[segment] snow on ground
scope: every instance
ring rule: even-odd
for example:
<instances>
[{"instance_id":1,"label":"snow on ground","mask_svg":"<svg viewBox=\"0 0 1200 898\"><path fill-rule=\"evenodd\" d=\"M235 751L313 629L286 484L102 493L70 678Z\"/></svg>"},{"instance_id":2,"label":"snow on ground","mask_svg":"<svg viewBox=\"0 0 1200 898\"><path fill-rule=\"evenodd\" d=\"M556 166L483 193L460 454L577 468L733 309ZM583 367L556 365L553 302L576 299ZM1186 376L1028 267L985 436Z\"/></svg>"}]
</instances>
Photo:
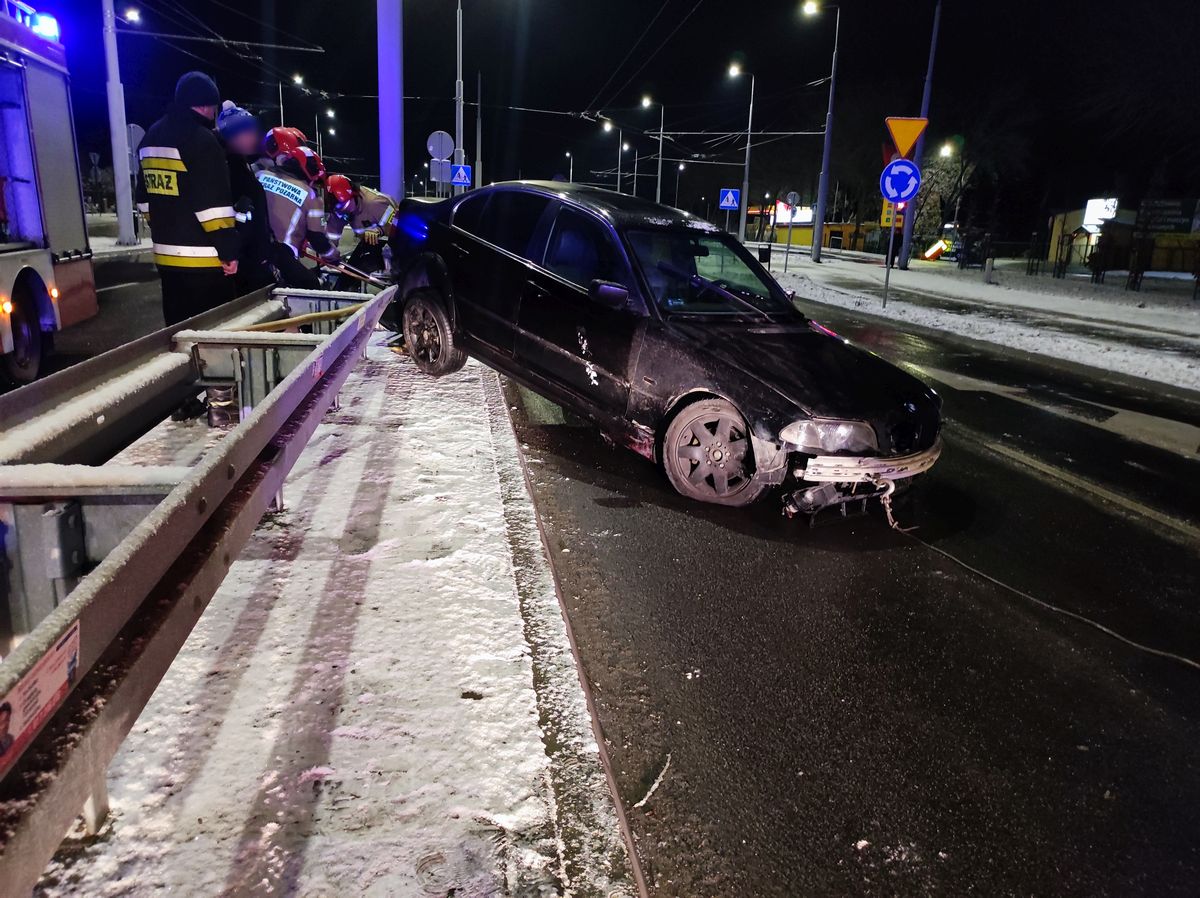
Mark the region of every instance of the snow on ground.
<instances>
[{"instance_id":1,"label":"snow on ground","mask_svg":"<svg viewBox=\"0 0 1200 898\"><path fill-rule=\"evenodd\" d=\"M1077 296L1073 288L1059 294L985 284L977 271L974 279L928 270L892 271L892 286L955 302L954 308L920 304L892 296L885 310L879 297L862 291L880 289L885 272L881 266L846 260L829 260L819 266L793 259L789 272L784 275L776 264L774 274L785 288L795 290L797 299L850 309L1068 361L1200 391L1200 309L1179 301L1157 298L1155 307L1138 308L1136 294L1115 296L1108 289L1095 296ZM1009 283L1016 280L1011 273L1004 276ZM1146 345L1157 338L1162 345Z\"/></svg>"},{"instance_id":2,"label":"snow on ground","mask_svg":"<svg viewBox=\"0 0 1200 898\"><path fill-rule=\"evenodd\" d=\"M113 815L95 840L74 832L51 865L36 894L43 896L118 896L147 894L348 896L633 895L625 852L496 376L477 364L438 382L418 375L408 360L374 345L299 460L285 491L286 511L267 517L245 550L109 769ZM176 462L180 449L166 439L159 443Z\"/></svg>"}]
</instances>

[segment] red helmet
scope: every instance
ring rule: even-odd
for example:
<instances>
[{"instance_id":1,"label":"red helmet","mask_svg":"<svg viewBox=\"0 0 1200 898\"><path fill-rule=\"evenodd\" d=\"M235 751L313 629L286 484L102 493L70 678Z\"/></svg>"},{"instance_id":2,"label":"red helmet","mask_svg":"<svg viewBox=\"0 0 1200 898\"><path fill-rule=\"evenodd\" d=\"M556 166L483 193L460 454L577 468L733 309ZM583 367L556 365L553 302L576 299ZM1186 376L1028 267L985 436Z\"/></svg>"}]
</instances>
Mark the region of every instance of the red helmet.
<instances>
[{"instance_id":1,"label":"red helmet","mask_svg":"<svg viewBox=\"0 0 1200 898\"><path fill-rule=\"evenodd\" d=\"M325 178L325 168L322 160L318 155L306 146L299 146L285 153L286 158L296 162L304 178L311 184L319 182Z\"/></svg>"},{"instance_id":2,"label":"red helmet","mask_svg":"<svg viewBox=\"0 0 1200 898\"><path fill-rule=\"evenodd\" d=\"M298 128L279 126L269 130L264 138L263 147L265 155L275 158L281 155L285 155L296 149L305 145L307 137Z\"/></svg>"},{"instance_id":3,"label":"red helmet","mask_svg":"<svg viewBox=\"0 0 1200 898\"><path fill-rule=\"evenodd\" d=\"M353 198L356 192L352 181L346 176L339 174L331 174L326 177L325 184L325 189L334 199L339 206L349 203Z\"/></svg>"}]
</instances>

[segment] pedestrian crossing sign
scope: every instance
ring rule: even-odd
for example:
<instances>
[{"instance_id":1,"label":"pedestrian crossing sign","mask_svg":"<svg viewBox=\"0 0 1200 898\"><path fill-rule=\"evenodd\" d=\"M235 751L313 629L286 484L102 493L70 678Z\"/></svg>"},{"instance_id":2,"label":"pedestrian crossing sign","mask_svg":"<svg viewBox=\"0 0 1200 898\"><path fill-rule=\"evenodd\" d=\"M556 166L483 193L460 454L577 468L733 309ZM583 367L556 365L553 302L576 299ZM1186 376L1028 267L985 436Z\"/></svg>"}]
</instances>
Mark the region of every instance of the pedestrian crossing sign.
<instances>
[{"instance_id":1,"label":"pedestrian crossing sign","mask_svg":"<svg viewBox=\"0 0 1200 898\"><path fill-rule=\"evenodd\" d=\"M472 167L469 165L453 165L450 183L455 186L470 187L472 183Z\"/></svg>"},{"instance_id":2,"label":"pedestrian crossing sign","mask_svg":"<svg viewBox=\"0 0 1200 898\"><path fill-rule=\"evenodd\" d=\"M719 210L737 210L740 205L740 190L732 188L723 188L720 192Z\"/></svg>"}]
</instances>

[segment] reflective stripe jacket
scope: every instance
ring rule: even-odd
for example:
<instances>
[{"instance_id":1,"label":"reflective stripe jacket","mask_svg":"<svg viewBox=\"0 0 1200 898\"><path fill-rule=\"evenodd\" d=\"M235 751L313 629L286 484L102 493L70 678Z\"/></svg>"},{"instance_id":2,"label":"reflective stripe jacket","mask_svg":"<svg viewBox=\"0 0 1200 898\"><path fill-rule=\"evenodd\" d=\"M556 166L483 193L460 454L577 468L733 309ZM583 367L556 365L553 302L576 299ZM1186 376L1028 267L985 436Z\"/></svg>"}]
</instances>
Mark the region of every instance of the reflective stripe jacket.
<instances>
[{"instance_id":1,"label":"reflective stripe jacket","mask_svg":"<svg viewBox=\"0 0 1200 898\"><path fill-rule=\"evenodd\" d=\"M276 241L289 247L297 258L303 255L304 247L311 242L318 253L330 257L334 256L324 233L324 207L315 190L295 175L278 167L274 167L269 170L259 170L256 175L265 192L270 227Z\"/></svg>"},{"instance_id":2,"label":"reflective stripe jacket","mask_svg":"<svg viewBox=\"0 0 1200 898\"><path fill-rule=\"evenodd\" d=\"M139 210L148 212L156 265L187 268L220 268L222 261L232 261L238 258L239 240L236 231L226 156L208 122L188 108L173 107L168 113L152 125L138 148L139 165L137 198Z\"/></svg>"},{"instance_id":3,"label":"reflective stripe jacket","mask_svg":"<svg viewBox=\"0 0 1200 898\"><path fill-rule=\"evenodd\" d=\"M396 203L390 196L363 186L358 194L351 202L351 208L343 211L332 211L328 218L327 236L335 246L340 239L345 227L349 226L356 235L361 235L365 230L378 228L386 233L393 221L396 210Z\"/></svg>"}]
</instances>

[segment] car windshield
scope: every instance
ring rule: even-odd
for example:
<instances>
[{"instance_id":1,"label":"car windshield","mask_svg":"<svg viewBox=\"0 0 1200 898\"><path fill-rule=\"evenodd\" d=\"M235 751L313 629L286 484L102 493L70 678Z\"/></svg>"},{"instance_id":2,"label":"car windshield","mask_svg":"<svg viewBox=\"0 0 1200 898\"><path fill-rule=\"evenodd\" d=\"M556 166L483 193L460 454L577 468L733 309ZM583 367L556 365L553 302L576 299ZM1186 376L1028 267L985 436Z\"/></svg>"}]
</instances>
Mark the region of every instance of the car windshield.
<instances>
[{"instance_id":1,"label":"car windshield","mask_svg":"<svg viewBox=\"0 0 1200 898\"><path fill-rule=\"evenodd\" d=\"M752 264L749 254L730 236L721 232L702 232L680 229L627 230L626 237L643 272L655 301L664 313L710 315L787 314L795 312L775 285Z\"/></svg>"}]
</instances>

